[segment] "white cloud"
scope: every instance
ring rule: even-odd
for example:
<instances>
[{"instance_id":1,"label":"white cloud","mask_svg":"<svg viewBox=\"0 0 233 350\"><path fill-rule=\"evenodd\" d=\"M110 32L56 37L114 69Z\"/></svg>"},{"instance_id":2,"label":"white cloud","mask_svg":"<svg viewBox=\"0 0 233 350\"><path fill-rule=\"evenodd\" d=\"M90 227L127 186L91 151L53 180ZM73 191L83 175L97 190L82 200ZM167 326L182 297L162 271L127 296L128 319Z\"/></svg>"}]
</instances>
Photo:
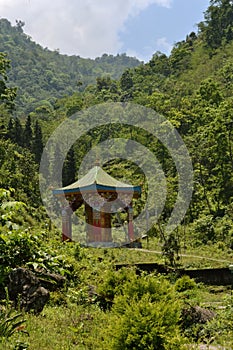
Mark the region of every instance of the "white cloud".
<instances>
[{"instance_id":1,"label":"white cloud","mask_svg":"<svg viewBox=\"0 0 233 350\"><path fill-rule=\"evenodd\" d=\"M129 56L138 58L141 61L146 62L144 63L149 62L149 61L155 53L156 51L160 51L160 52L165 54L169 56L171 51L173 47L174 46L170 44L165 37L161 38L160 38L154 41L153 45L149 46L142 47L140 51L140 52L131 49L127 49L126 54Z\"/></svg>"},{"instance_id":2,"label":"white cloud","mask_svg":"<svg viewBox=\"0 0 233 350\"><path fill-rule=\"evenodd\" d=\"M167 54L169 54L173 46L171 43L169 43L165 37L161 37L163 38L160 38L156 40L156 44L157 50L163 52Z\"/></svg>"},{"instance_id":3,"label":"white cloud","mask_svg":"<svg viewBox=\"0 0 233 350\"><path fill-rule=\"evenodd\" d=\"M73 54L79 55L83 57L94 57L99 56L106 52L115 54L121 50L122 44L119 38L119 33L124 29L124 25L129 17L136 16L150 5L155 4L168 8L172 5L172 0L58 0L54 1L40 0L0 0L0 12L1 16L9 19L14 24L16 18L26 22L24 30L28 34L37 42L46 47L53 49L59 48L62 53Z\"/></svg>"}]
</instances>

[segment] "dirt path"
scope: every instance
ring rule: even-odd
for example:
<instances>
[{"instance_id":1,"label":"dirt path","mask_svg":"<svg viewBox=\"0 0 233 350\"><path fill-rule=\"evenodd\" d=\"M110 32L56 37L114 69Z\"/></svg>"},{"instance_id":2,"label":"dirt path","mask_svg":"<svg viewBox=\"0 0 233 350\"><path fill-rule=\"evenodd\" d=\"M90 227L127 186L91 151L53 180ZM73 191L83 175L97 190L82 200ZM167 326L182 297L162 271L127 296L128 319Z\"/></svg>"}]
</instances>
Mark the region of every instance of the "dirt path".
<instances>
[{"instance_id":1,"label":"dirt path","mask_svg":"<svg viewBox=\"0 0 233 350\"><path fill-rule=\"evenodd\" d=\"M199 346L195 345L190 345L190 346L189 350L231 350L231 348L228 348L220 346L214 346L210 345L200 344Z\"/></svg>"},{"instance_id":2,"label":"dirt path","mask_svg":"<svg viewBox=\"0 0 233 350\"><path fill-rule=\"evenodd\" d=\"M204 256L195 255L183 254L178 254L182 257L196 258L201 259L209 260L213 261L226 263L231 264L232 262L228 260L217 259L215 258L211 258ZM161 251L151 250L139 248L132 248L135 250L151 253L158 254L162 254L162 252Z\"/></svg>"}]
</instances>

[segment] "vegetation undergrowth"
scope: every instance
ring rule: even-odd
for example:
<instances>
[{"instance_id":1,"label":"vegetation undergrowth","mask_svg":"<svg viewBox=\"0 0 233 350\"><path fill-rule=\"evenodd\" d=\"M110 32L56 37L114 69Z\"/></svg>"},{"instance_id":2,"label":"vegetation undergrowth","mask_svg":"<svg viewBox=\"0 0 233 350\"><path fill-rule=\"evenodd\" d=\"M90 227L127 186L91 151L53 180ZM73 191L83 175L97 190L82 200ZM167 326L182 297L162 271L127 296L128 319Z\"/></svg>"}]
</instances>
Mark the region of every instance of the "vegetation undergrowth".
<instances>
[{"instance_id":1,"label":"vegetation undergrowth","mask_svg":"<svg viewBox=\"0 0 233 350\"><path fill-rule=\"evenodd\" d=\"M97 350L152 349L167 350L197 347L202 343L221 346L228 350L233 348L232 286L203 285L186 276L178 277L176 268L228 268L233 262L233 141L232 137L233 115L233 5L231 0L211 0L203 20L198 26L198 33L189 33L185 39L175 44L169 56L157 51L148 63L142 63L123 54L116 57L105 55L94 60L85 60L79 57L69 57L42 48L31 40L23 31L24 22L18 21L14 28L7 19L0 19L0 167L0 350L47 350L90 349ZM148 209L148 217L154 223L148 232L148 241L142 240L142 249L110 248L86 248L75 242L61 242L61 232L53 225L42 204L38 180L44 187L47 178L53 178L55 188L59 182L57 165L61 159L61 147L67 140L60 140L45 168L45 173L39 175L39 165L45 143L58 125L75 113L106 102L128 103L143 106L163 116L174 126L186 145L193 168L193 196L185 216L174 232L167 234L165 228L179 195L179 176L174 160L159 140L140 128L120 123L111 123L94 128L82 136L69 150L63 166L63 186L78 180L78 168L89 150L108 139L123 138L140 143L156 157L166 179L166 198L158 197L158 202L165 202L160 218L156 219L158 203ZM19 268L29 270L33 276L54 287L52 276L59 275L64 283L50 290L50 299L38 315L16 308L8 299L9 275ZM142 186L142 195L134 205L134 218L138 217L147 200L147 177L134 161L116 158L103 164L104 170L118 179ZM135 264L150 262L164 265L172 273L164 274L139 272ZM124 222L127 213L121 212L118 221ZM84 117L80 122L80 128L88 126ZM74 214L84 219L83 209ZM144 158L136 149L135 159ZM55 205L50 192L49 205ZM115 112L113 108L109 113L110 121ZM113 225L119 224L113 214Z\"/></svg>"}]
</instances>

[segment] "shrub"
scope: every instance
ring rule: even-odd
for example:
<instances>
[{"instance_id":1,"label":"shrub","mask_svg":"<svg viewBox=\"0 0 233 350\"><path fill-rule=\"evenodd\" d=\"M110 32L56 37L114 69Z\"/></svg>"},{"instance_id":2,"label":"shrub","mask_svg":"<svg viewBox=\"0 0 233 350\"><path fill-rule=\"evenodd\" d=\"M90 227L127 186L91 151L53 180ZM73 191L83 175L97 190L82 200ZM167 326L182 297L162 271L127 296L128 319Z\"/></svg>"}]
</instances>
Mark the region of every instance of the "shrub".
<instances>
[{"instance_id":1,"label":"shrub","mask_svg":"<svg viewBox=\"0 0 233 350\"><path fill-rule=\"evenodd\" d=\"M6 235L0 235L0 261L1 265L13 268L24 264L29 261L34 259L38 255L38 251L40 246L40 242L37 236L35 236L26 231L18 232L13 232Z\"/></svg>"},{"instance_id":2,"label":"shrub","mask_svg":"<svg viewBox=\"0 0 233 350\"><path fill-rule=\"evenodd\" d=\"M160 349L160 350L171 349L177 350L182 348L179 333L180 301L178 300L173 286L164 278L160 276L148 275L137 276L136 273L131 273L129 277L121 287L121 289L117 291L113 300L113 304L109 318L109 326L103 336L106 345L106 349L110 350L121 350Z\"/></svg>"},{"instance_id":3,"label":"shrub","mask_svg":"<svg viewBox=\"0 0 233 350\"><path fill-rule=\"evenodd\" d=\"M176 281L175 286L176 291L180 292L184 292L184 291L193 289L197 286L195 281L188 276L184 275Z\"/></svg>"},{"instance_id":4,"label":"shrub","mask_svg":"<svg viewBox=\"0 0 233 350\"><path fill-rule=\"evenodd\" d=\"M107 271L103 277L101 283L99 283L97 290L98 298L100 306L104 309L108 309L112 306L113 302L115 296L121 293L123 287L127 280L128 281L132 281L133 278L135 278L135 274L134 270L132 270L125 268L123 268L118 271L111 270L107 270Z\"/></svg>"},{"instance_id":5,"label":"shrub","mask_svg":"<svg viewBox=\"0 0 233 350\"><path fill-rule=\"evenodd\" d=\"M110 316L110 324L104 338L107 345L106 348L109 350L131 350L158 349L163 350L167 349L172 350L176 350L181 349L181 341L178 324L180 307L178 302L175 300L168 301L164 299L153 303L149 294L144 294L140 300L132 300L125 302L125 296L118 296L112 311L112 316ZM124 305L124 310L122 313L122 305Z\"/></svg>"}]
</instances>

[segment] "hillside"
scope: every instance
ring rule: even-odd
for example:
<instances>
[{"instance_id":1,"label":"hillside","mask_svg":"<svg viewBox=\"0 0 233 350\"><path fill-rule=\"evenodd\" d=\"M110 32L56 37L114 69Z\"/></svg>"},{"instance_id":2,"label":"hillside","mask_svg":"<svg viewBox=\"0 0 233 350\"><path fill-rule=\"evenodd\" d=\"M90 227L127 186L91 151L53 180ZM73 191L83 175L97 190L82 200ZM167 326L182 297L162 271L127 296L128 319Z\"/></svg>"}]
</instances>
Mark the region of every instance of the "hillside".
<instances>
[{"instance_id":1,"label":"hillside","mask_svg":"<svg viewBox=\"0 0 233 350\"><path fill-rule=\"evenodd\" d=\"M233 232L231 223L232 215L233 180L232 174L233 154L232 148L233 70L233 42L229 27L232 23L229 13L233 13L232 5L230 1L214 2L218 5L208 7L205 16L205 22L199 24L199 33L189 33L184 40L175 44L169 57L159 52L155 53L149 62L124 71L119 80L115 80L109 76L98 77L95 84L88 85L75 93L60 99L53 96L53 104L48 96L42 101L38 97L33 100L35 107L30 113L31 123L35 125L36 120L41 126L45 141L58 123L78 111L105 102L130 102L150 108L164 116L174 125L186 144L192 161L195 187L191 204L186 217L186 223L190 224L191 233L203 242L210 240L217 241L224 232L227 244L231 242ZM74 144L74 156L77 170L86 153L94 146L115 135L141 142L157 157L167 178L169 189L162 219L166 222L171 212L177 193L177 172L174 162L162 145L143 132L121 125L120 129L114 129L114 124L97 128L82 136L80 140ZM29 50L26 57L35 59L35 52L63 60L71 58L54 53L47 52L27 38L19 26L12 28L9 23L3 20L14 33L15 37L37 48L34 53ZM115 169L111 161L107 166L108 170L121 173L128 179L133 176L133 181L138 182L142 181L132 162L120 164L117 160ZM12 125L8 125L8 134L11 140L21 145L34 144L33 133L23 141L23 134L19 137L20 131L15 132ZM220 26L226 27L228 31L222 31L222 37L216 37L217 42L214 41L216 15ZM15 76L21 76L19 66L14 67L15 62L11 61L12 68ZM29 88L36 93L38 84L34 82ZM25 101L25 109L32 104L29 96ZM80 125L87 127L91 121L83 120ZM67 89L71 88L65 79L61 81ZM20 108L16 108L15 114L21 118ZM199 225L203 225L202 232L198 232ZM77 171L72 175L72 179L77 176ZM110 113L114 119L114 109ZM47 171L53 171L50 165ZM23 95L28 94L24 90ZM66 179L67 185L70 179ZM42 81L45 76L41 75ZM141 158L139 153L136 157Z\"/></svg>"},{"instance_id":2,"label":"hillside","mask_svg":"<svg viewBox=\"0 0 233 350\"><path fill-rule=\"evenodd\" d=\"M135 58L129 57L124 54L115 56L105 54L101 57L94 59L85 59L78 56L69 56L59 54L58 50L53 51L43 48L23 32L23 24L19 21L15 27L6 19L0 19L0 52L6 52L11 62L12 69L9 73L9 82L11 86L17 86L18 90L16 102L18 109L27 113L37 106L43 99L53 103L56 98L71 94L76 91L82 90L89 84L95 83L97 77L109 75L112 79L118 79L125 69L139 65L141 63Z\"/></svg>"},{"instance_id":3,"label":"hillside","mask_svg":"<svg viewBox=\"0 0 233 350\"><path fill-rule=\"evenodd\" d=\"M179 270L223 268L232 278L233 254L233 6L232 0L210 0L210 5L205 14L205 20L199 24L197 33L189 33L184 40L175 44L169 56L157 51L148 63L126 68L117 79L120 70L101 76L110 60L128 60L127 56L107 56L94 60L85 60L78 57L70 57L43 49L24 34L20 23L14 28L5 19L0 22L10 34L4 42L6 55L0 54L0 308L0 349L58 350L62 349L99 350L146 349L181 350L211 348L232 350L233 346L233 320L232 285L219 285L191 279L187 275L179 278ZM79 207L73 215L73 227L80 217L84 225L75 226L73 241L61 241L61 229L55 226L54 216L62 213L50 190L58 187L62 165L62 179L64 187L79 178L79 167L83 160L86 166L90 149L94 151L89 160L92 167L98 155L104 156L103 170L120 181L142 186L142 196L133 200L134 229L136 218L147 231L147 240L141 239L142 249L110 248L94 248L82 246L79 242L86 242L84 206ZM172 231L165 231L177 200L180 199L176 219L186 198L179 193L180 180L187 168L182 145L174 141L171 124L176 129L188 150L192 164L193 190L191 201L185 216ZM41 200L39 186L39 166L46 141L63 120L69 125L55 139L55 144L49 143L43 158L43 172L40 176L41 183L48 193L47 202L51 215L47 214ZM123 228L129 218L123 210L112 213L112 228ZM137 273L135 263L152 263L157 264L158 269L152 272ZM151 224L150 229L139 214L147 207L146 215ZM101 155L95 147L108 141ZM11 88L17 80L21 84L18 92ZM189 176L183 193L192 185ZM43 300L36 299L34 286ZM22 312L14 309L14 305L21 306ZM118 151L110 158L108 151ZM15 110L11 109L17 94ZM155 217L160 207L161 215ZM72 196L70 209L75 200ZM157 117L163 118L159 125ZM144 114L143 107L149 112Z\"/></svg>"}]
</instances>

